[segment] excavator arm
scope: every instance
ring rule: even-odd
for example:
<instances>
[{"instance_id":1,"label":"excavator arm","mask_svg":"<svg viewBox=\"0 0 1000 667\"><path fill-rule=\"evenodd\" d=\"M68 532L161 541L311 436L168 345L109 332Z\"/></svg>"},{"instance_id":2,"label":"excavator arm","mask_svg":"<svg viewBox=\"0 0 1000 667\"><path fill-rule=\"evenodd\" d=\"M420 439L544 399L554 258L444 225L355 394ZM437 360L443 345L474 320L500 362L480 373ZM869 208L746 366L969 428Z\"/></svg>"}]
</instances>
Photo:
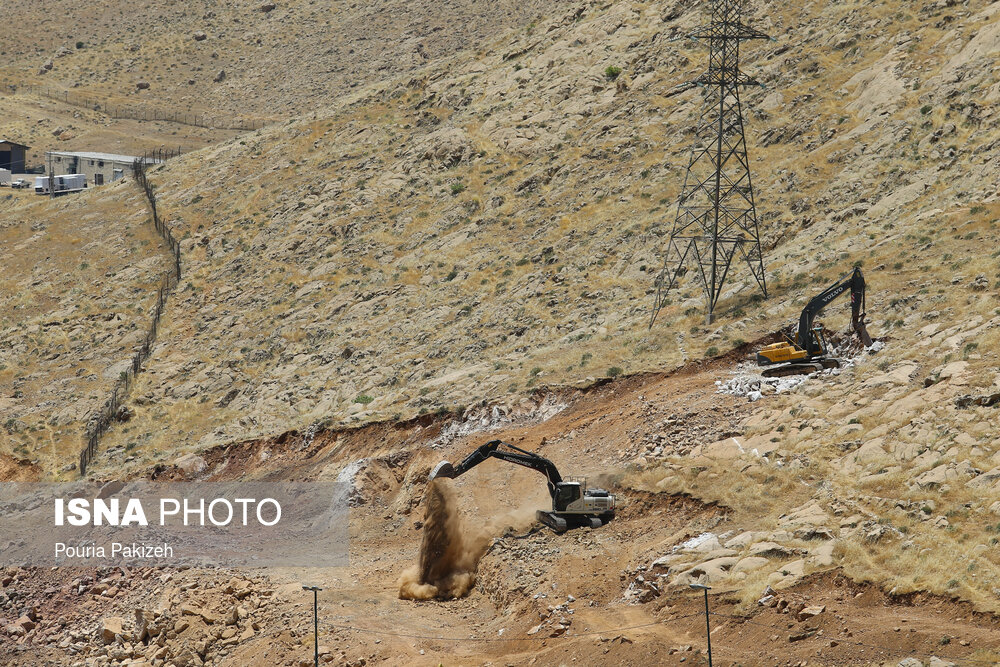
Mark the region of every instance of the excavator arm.
<instances>
[{"instance_id":1,"label":"excavator arm","mask_svg":"<svg viewBox=\"0 0 1000 667\"><path fill-rule=\"evenodd\" d=\"M459 477L489 458L495 458L538 471L546 477L547 487L552 500L552 510L536 510L536 520L560 533L572 527L588 526L596 529L615 517L615 497L602 489L586 489L585 484L575 480L564 481L556 467L551 461L537 454L499 440L493 440L479 447L457 465L442 460L430 473L429 481L440 477L453 478Z\"/></svg>"},{"instance_id":2,"label":"excavator arm","mask_svg":"<svg viewBox=\"0 0 1000 667\"><path fill-rule=\"evenodd\" d=\"M481 446L471 453L461 463L454 465L444 460L436 466L429 476L430 480L441 477L452 478L458 477L489 458L495 458L506 461L538 471L545 475L550 496L555 498L558 484L562 482L562 478L555 465L549 460L539 455L499 440L493 440Z\"/></svg>"},{"instance_id":3,"label":"excavator arm","mask_svg":"<svg viewBox=\"0 0 1000 667\"><path fill-rule=\"evenodd\" d=\"M795 343L811 357L820 355L825 352L813 331L814 320L823 309L832 301L849 290L851 294L852 318L852 328L859 336L863 344L867 347L872 345L872 340L866 329L865 313L865 301L866 283L860 268L856 268L847 279L829 288L812 299L802 311Z\"/></svg>"}]
</instances>

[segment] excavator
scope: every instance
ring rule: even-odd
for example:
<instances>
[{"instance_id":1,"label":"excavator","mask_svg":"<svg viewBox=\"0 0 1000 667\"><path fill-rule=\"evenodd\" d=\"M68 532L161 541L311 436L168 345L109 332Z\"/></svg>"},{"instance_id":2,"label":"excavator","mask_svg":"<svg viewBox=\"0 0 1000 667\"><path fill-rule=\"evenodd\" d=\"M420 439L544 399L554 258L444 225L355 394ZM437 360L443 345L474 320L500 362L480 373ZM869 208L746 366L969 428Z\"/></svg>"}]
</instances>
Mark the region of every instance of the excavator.
<instances>
[{"instance_id":1,"label":"excavator","mask_svg":"<svg viewBox=\"0 0 1000 667\"><path fill-rule=\"evenodd\" d=\"M827 305L842 294L850 290L852 313L851 326L866 348L873 343L866 327L865 297L866 285L861 269L856 267L848 278L830 287L809 301L800 316L798 330L794 339L787 337L785 341L766 346L756 354L757 366L768 367L761 373L765 377L780 377L812 373L819 370L841 367L840 360L830 356L829 347L822 326L814 324L814 320Z\"/></svg>"},{"instance_id":2,"label":"excavator","mask_svg":"<svg viewBox=\"0 0 1000 667\"><path fill-rule=\"evenodd\" d=\"M489 458L494 458L530 468L545 475L549 493L552 499L552 510L537 510L536 515L537 520L560 534L570 528L585 527L597 528L611 521L615 514L615 497L605 490L596 488L586 488L586 480L576 479L564 480L554 464L549 460L537 454L499 440L493 440L479 447L456 466L447 461L442 461L432 470L429 479L458 477Z\"/></svg>"}]
</instances>

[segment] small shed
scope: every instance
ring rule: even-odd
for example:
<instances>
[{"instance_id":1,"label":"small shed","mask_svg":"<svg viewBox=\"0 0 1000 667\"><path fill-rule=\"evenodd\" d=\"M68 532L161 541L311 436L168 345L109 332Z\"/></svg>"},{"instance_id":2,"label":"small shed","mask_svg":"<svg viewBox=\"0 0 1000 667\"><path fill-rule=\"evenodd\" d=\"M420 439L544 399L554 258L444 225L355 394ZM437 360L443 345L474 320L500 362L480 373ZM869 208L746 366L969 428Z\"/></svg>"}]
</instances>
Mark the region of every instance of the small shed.
<instances>
[{"instance_id":1,"label":"small shed","mask_svg":"<svg viewBox=\"0 0 1000 667\"><path fill-rule=\"evenodd\" d=\"M5 169L15 173L25 173L26 169L26 151L29 147L25 145L12 141L4 139L0 139L0 169Z\"/></svg>"}]
</instances>

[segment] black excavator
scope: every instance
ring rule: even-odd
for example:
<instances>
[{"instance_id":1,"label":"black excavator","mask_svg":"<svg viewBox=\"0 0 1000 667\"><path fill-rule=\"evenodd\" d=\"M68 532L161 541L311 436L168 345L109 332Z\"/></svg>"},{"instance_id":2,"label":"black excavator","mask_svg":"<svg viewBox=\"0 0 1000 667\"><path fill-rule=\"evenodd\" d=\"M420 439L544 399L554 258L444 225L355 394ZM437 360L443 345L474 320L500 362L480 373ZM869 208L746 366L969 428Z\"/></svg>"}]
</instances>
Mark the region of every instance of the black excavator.
<instances>
[{"instance_id":1,"label":"black excavator","mask_svg":"<svg viewBox=\"0 0 1000 667\"><path fill-rule=\"evenodd\" d=\"M761 373L765 377L779 377L812 373L819 370L841 367L840 360L831 356L822 326L814 325L814 320L827 305L842 294L850 291L852 314L851 326L865 347L871 346L873 342L866 328L866 304L865 299L866 283L860 268L856 268L848 278L830 287L812 299L802 311L797 332L794 339L786 337L787 340L764 347L756 356L757 365L767 368Z\"/></svg>"},{"instance_id":2,"label":"black excavator","mask_svg":"<svg viewBox=\"0 0 1000 667\"><path fill-rule=\"evenodd\" d=\"M440 478L456 478L491 457L516 464L538 471L545 475L552 500L552 511L538 510L535 517L542 523L560 534L570 528L585 527L597 528L611 521L615 513L615 497L604 489L586 489L586 481L578 479L564 480L554 464L549 460L537 454L499 440L493 440L479 447L456 466L447 461L440 462L431 472L429 480Z\"/></svg>"}]
</instances>

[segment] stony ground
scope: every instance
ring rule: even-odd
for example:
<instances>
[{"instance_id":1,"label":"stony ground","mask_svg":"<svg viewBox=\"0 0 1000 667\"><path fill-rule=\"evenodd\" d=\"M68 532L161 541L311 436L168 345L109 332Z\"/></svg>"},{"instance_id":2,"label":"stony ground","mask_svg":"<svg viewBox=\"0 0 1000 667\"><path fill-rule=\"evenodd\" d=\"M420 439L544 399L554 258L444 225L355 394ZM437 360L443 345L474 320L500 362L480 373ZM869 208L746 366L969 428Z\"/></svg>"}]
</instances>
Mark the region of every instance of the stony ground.
<instances>
[{"instance_id":1,"label":"stony ground","mask_svg":"<svg viewBox=\"0 0 1000 667\"><path fill-rule=\"evenodd\" d=\"M118 217L120 209L95 192L49 201L19 190L10 209L2 209L0 259L5 269L0 281L0 378L4 388L0 400L0 440L5 454L15 454L17 458L68 471L82 442L83 428L90 416L106 399L109 388L125 368L146 334L151 309L168 260L161 241L148 224L139 191L126 183L111 185L134 209L133 215Z\"/></svg>"},{"instance_id":2,"label":"stony ground","mask_svg":"<svg viewBox=\"0 0 1000 667\"><path fill-rule=\"evenodd\" d=\"M332 479L353 468L350 567L321 570L7 569L0 572L0 660L10 665L305 665L311 662L311 604L301 584L320 584L321 659L332 664L537 664L676 665L705 663L703 601L686 587L692 580L712 584L712 651L718 664L936 665L986 664L1000 656L999 619L949 595L894 590L846 577L842 554L867 543L879 524L858 518L799 483L804 471L773 464L766 473L747 469L745 484L766 484L774 494L734 496L731 505L710 504L651 486L643 469L618 462L634 439L656 434L675 413L702 410L728 414L739 428L754 412L750 403L715 391L715 379L728 372L728 361L668 376L656 375L620 381L587 392L569 391L458 422L466 434L457 436L456 422L426 422L280 437L209 450L181 467L154 471L158 479ZM467 526L485 526L494 543L480 565L477 588L463 600L416 603L397 599L397 578L416 557L420 539L421 499L430 467L443 456L455 460L485 439L497 437L537 450L554 460L564 474L580 474L612 488L621 504L616 520L604 527L559 534L529 530L532 511L547 504L541 476L491 460L454 482ZM701 470L701 484L722 483L721 472L706 458L721 449L696 423L669 430L662 443L669 451L694 450L669 459ZM765 411L777 407L779 396L761 398ZM786 455L783 447L768 454L776 462ZM640 414L651 424L635 433ZM890 534L879 539L899 543L901 538Z\"/></svg>"},{"instance_id":3,"label":"stony ground","mask_svg":"<svg viewBox=\"0 0 1000 667\"><path fill-rule=\"evenodd\" d=\"M538 0L502 0L486 3L464 0L444 4L428 1L377 0L373 2L292 0L269 2L262 0L198 0L175 4L141 0L126 7L116 0L99 0L83 5L60 1L59 12L32 2L11 4L5 14L12 24L26 27L6 39L0 77L9 83L46 85L96 97L124 106L146 106L160 110L202 112L262 118L289 117L312 111L354 88L410 71L460 51L476 50L481 43L512 27L526 29L547 4Z\"/></svg>"}]
</instances>

